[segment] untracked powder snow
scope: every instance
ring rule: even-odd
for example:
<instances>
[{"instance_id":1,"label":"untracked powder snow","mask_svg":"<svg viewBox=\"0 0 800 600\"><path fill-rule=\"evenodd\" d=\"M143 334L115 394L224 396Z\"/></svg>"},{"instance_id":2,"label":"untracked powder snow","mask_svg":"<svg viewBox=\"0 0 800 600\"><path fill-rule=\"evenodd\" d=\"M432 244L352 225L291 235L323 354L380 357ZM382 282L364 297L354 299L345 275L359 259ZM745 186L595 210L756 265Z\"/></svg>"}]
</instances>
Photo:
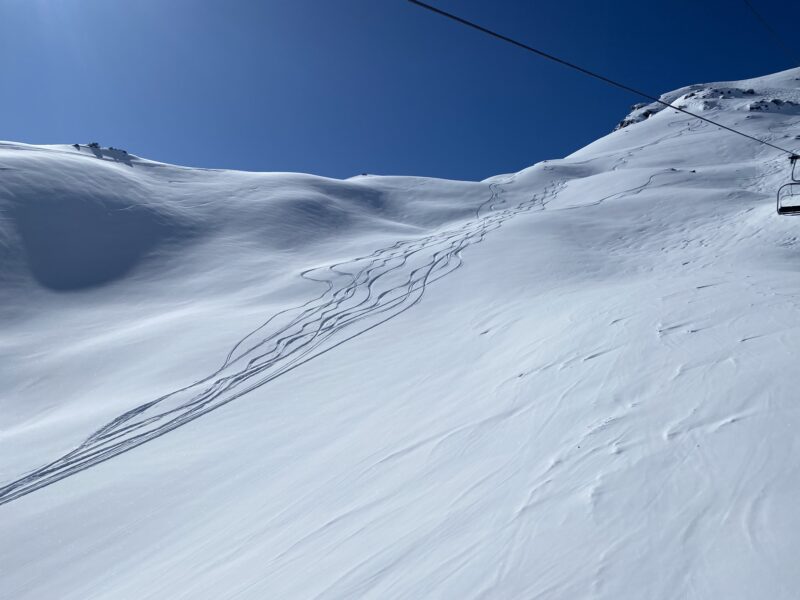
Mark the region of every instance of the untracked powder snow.
<instances>
[{"instance_id":1,"label":"untracked powder snow","mask_svg":"<svg viewBox=\"0 0 800 600\"><path fill-rule=\"evenodd\" d=\"M788 156L657 104L636 106L615 131L569 156L478 182L370 175L341 180L291 173L257 173L175 167L111 149L0 142L0 599L16 600L313 598L796 599L800 588L800 408L797 379L800 350L800 220L775 215L775 192L790 176ZM800 68L748 81L693 85L662 96L664 100L784 147L800 148Z\"/></svg>"}]
</instances>

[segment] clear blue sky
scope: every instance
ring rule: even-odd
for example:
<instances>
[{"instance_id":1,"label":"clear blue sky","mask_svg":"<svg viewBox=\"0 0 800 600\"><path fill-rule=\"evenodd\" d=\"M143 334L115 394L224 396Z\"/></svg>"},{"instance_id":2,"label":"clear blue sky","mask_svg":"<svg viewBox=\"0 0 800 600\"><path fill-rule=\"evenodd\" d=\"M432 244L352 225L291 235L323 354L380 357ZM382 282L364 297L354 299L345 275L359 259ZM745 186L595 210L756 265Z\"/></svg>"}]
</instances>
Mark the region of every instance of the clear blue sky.
<instances>
[{"instance_id":1,"label":"clear blue sky","mask_svg":"<svg viewBox=\"0 0 800 600\"><path fill-rule=\"evenodd\" d=\"M304 171L341 178L360 173L415 174L474 180L516 170L542 159L563 156L609 131L637 99L397 0L0 0L0 139L39 143L101 142L154 159L186 165L272 171ZM690 83L750 77L794 66L739 0L676 0L670 3L635 0L431 0L434 4L656 94ZM800 3L772 0L752 0L788 41L797 40Z\"/></svg>"}]
</instances>

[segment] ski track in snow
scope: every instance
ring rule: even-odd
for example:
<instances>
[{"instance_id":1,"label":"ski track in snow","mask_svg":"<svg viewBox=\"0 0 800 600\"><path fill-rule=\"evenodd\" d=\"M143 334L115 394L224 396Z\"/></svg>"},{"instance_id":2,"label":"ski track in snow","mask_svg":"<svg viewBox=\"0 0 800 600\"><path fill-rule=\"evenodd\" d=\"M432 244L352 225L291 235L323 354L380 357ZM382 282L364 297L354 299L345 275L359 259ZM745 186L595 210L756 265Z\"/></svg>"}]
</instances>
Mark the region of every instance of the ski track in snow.
<instances>
[{"instance_id":1,"label":"ski track in snow","mask_svg":"<svg viewBox=\"0 0 800 600\"><path fill-rule=\"evenodd\" d=\"M0 598L45 598L538 598L795 600L800 579L792 559L797 550L798 412L791 370L800 337L799 221L773 215L774 189L790 175L784 157L666 109L569 155L479 184L407 177L336 181L295 174L204 173L142 161L136 171L53 146L18 156L0 141L0 159L14 166L0 185L0 245L8 246L20 279L3 292L20 310L0 344L10 426L0 433L8 449L1 477ZM147 255L155 260L86 295L58 295L37 287L15 234L19 207L50 197L134 213L143 207L179 226L195 224L209 236ZM750 113L751 96L692 106L729 125L794 149L800 139L800 110ZM242 402L101 468L24 499L28 494L151 441L271 381ZM764 80L735 85L800 103L800 68ZM457 273L463 252L498 228ZM339 242L362 249L325 254Z\"/></svg>"},{"instance_id":2,"label":"ski track in snow","mask_svg":"<svg viewBox=\"0 0 800 600\"><path fill-rule=\"evenodd\" d=\"M543 209L564 184L557 179L541 191L518 205L497 210L502 203L503 186L515 180L513 175L503 181L490 184L491 196L475 210L475 218L460 226L414 240L402 240L367 255L324 267L311 268L301 273L302 278L327 286L323 293L299 306L278 312L235 344L218 370L200 380L129 410L97 430L72 451L0 488L0 505L6 504L144 444L242 396L401 314L420 302L428 285L455 271L463 264L461 253L470 246L482 242L488 233L501 227L504 222L522 213ZM645 184L613 195L642 191L652 180L652 176Z\"/></svg>"}]
</instances>

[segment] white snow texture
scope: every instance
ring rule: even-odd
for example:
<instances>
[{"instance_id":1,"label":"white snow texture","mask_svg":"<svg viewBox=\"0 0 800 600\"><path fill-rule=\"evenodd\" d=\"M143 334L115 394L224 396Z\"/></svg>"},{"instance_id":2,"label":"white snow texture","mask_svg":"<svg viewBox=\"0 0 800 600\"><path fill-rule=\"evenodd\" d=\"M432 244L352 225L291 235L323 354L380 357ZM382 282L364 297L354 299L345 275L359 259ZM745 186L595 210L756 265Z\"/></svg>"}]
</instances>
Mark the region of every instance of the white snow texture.
<instances>
[{"instance_id":1,"label":"white snow texture","mask_svg":"<svg viewBox=\"0 0 800 600\"><path fill-rule=\"evenodd\" d=\"M800 396L794 374L800 352L800 220L775 215L774 193L789 174L787 156L667 108L638 106L618 129L570 156L476 183L409 177L359 176L343 181L301 174L239 172L175 167L104 148L0 143L0 596L8 600L350 598L649 599L795 599L800 597ZM753 80L689 86L663 98L784 147L800 148L800 68Z\"/></svg>"}]
</instances>

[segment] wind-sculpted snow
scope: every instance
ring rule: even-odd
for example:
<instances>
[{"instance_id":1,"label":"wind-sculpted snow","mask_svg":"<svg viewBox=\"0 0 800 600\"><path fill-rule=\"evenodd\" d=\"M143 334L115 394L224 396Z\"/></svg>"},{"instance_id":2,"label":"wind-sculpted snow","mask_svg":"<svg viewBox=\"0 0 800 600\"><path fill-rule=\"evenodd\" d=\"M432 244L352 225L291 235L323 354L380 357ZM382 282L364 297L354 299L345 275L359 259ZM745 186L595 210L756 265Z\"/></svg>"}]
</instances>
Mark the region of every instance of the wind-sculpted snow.
<instances>
[{"instance_id":1,"label":"wind-sculpted snow","mask_svg":"<svg viewBox=\"0 0 800 600\"><path fill-rule=\"evenodd\" d=\"M133 408L90 435L79 447L48 464L0 488L0 506L133 449L238 398L410 309L422 299L427 287L462 266L462 252L517 214L543 208L559 187L556 183L517 206L498 209L503 203L503 183L492 183L490 197L477 210L474 219L459 227L417 239L405 240L348 261L303 271L302 277L325 286L325 292L300 306L277 313L244 337L231 349L219 370L190 385Z\"/></svg>"},{"instance_id":2,"label":"wind-sculpted snow","mask_svg":"<svg viewBox=\"0 0 800 600\"><path fill-rule=\"evenodd\" d=\"M623 127L568 156L477 183L413 177L360 176L341 181L306 175L198 170L153 163L130 154L126 163L72 148L0 144L0 596L17 600L155 598L481 599L528 598L795 600L800 580L795 558L800 550L800 462L795 364L800 348L800 220L775 215L775 190L790 176L786 156L668 109L650 112L645 105ZM800 68L765 78L685 87L663 97L784 148L797 147ZM61 255L46 232L56 218L60 240L79 231L58 218L64 214L89 227L81 252ZM126 250L106 244L115 230L140 244ZM113 250L108 257L91 256L97 247Z\"/></svg>"}]
</instances>

